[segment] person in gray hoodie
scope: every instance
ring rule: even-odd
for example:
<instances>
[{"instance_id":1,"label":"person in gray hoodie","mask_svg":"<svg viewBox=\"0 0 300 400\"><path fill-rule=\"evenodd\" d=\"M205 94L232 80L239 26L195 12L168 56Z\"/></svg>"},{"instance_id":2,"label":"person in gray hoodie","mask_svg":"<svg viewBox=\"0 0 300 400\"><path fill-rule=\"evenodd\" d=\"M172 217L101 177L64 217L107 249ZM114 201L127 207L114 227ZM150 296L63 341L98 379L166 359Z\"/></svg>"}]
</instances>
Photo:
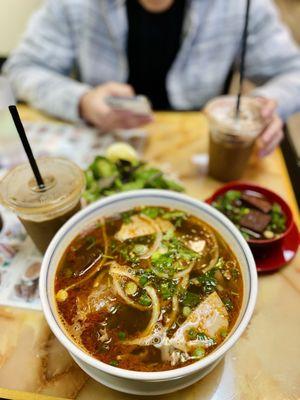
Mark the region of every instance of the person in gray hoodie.
<instances>
[{"instance_id":1,"label":"person in gray hoodie","mask_svg":"<svg viewBox=\"0 0 300 400\"><path fill-rule=\"evenodd\" d=\"M105 131L117 128L133 128L149 122L152 117L143 117L110 109L103 100L108 96L131 96L135 93L147 95L156 110L163 109L185 110L200 109L210 99L222 93L229 73L239 60L245 11L246 0L48 0L32 18L23 39L4 66L4 72L8 77L18 99L25 101L37 108L57 117L72 121L83 120ZM268 126L259 139L260 156L264 156L273 151L283 137L282 124L287 117L300 109L300 52L289 31L280 20L277 9L271 0L252 0L250 15L248 49L246 61L246 77L256 84L256 88L252 94L259 97L264 106L262 114ZM78 71L75 80L74 70Z\"/></svg>"}]
</instances>

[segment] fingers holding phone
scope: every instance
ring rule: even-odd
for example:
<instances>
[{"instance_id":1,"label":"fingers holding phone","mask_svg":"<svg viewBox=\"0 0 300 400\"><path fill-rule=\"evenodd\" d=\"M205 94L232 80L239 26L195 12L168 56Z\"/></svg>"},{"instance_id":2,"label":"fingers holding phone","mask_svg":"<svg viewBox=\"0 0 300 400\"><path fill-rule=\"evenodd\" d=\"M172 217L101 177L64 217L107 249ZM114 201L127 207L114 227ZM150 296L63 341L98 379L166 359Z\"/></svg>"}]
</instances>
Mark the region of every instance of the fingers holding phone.
<instances>
[{"instance_id":1,"label":"fingers holding phone","mask_svg":"<svg viewBox=\"0 0 300 400\"><path fill-rule=\"evenodd\" d=\"M153 117L151 107L148 102L149 108L144 108L147 112L145 113L141 112L146 103L145 100L137 99L141 96L134 96L134 92L131 86L115 82L111 82L99 86L84 94L80 100L79 108L81 117L91 124L97 127L104 132L117 129L132 129L146 124L152 121ZM142 101L143 106L140 105Z\"/></svg>"}]
</instances>

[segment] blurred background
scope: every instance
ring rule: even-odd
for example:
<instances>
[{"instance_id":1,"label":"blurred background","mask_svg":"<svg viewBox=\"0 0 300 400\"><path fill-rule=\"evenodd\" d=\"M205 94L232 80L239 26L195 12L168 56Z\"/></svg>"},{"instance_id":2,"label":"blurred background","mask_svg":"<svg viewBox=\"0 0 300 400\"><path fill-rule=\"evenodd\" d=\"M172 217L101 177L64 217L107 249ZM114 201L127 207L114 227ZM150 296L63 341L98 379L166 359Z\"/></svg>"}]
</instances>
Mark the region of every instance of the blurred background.
<instances>
[{"instance_id":1,"label":"blurred background","mask_svg":"<svg viewBox=\"0 0 300 400\"><path fill-rule=\"evenodd\" d=\"M43 0L0 0L0 69L2 63L10 52L17 44L26 26L28 20L33 12L42 4ZM293 116L289 121L287 138L282 146L283 150L290 173L296 182L300 179L300 134L299 130L300 122L300 114ZM280 10L283 19L289 26L292 31L295 38L300 46L300 0L274 0L277 4ZM299 195L300 189L300 185L294 189Z\"/></svg>"}]
</instances>

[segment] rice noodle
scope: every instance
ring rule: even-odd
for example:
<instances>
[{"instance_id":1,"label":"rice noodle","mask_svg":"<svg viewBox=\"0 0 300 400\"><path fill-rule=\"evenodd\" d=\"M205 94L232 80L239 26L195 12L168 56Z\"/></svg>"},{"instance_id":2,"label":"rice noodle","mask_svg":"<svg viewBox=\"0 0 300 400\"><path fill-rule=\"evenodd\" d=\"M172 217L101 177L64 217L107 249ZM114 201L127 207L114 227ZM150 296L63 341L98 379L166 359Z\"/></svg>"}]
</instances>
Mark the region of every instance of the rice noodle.
<instances>
[{"instance_id":1,"label":"rice noodle","mask_svg":"<svg viewBox=\"0 0 300 400\"><path fill-rule=\"evenodd\" d=\"M141 214L139 218L143 219L151 225L152 225L153 229L155 229L156 233L156 237L150 249L144 254L139 257L142 259L149 259L152 255L159 247L161 244L161 243L163 236L160 227L150 218L145 215Z\"/></svg>"},{"instance_id":2,"label":"rice noodle","mask_svg":"<svg viewBox=\"0 0 300 400\"><path fill-rule=\"evenodd\" d=\"M189 267L184 270L179 272L175 274L174 275L174 279L177 279L182 278L188 275L189 275L193 268L195 264L195 262L191 262Z\"/></svg>"},{"instance_id":3,"label":"rice noodle","mask_svg":"<svg viewBox=\"0 0 300 400\"><path fill-rule=\"evenodd\" d=\"M143 336L147 336L150 332L152 332L154 327L158 320L160 315L160 305L158 297L156 291L153 287L149 286L147 286L144 288L147 293L151 299L152 303L152 313L151 318L146 328L141 335L143 338Z\"/></svg>"},{"instance_id":4,"label":"rice noodle","mask_svg":"<svg viewBox=\"0 0 300 400\"><path fill-rule=\"evenodd\" d=\"M104 269L106 267L110 265L112 263L110 262L104 265L102 270L99 274L95 279L93 283L93 288L97 288L100 284L104 277L108 272L108 271Z\"/></svg>"},{"instance_id":5,"label":"rice noodle","mask_svg":"<svg viewBox=\"0 0 300 400\"><path fill-rule=\"evenodd\" d=\"M97 273L100 271L104 264L106 259L106 254L108 250L108 243L106 231L106 225L104 220L103 219L102 230L104 245L104 253L96 258L91 265L91 267L89 271L86 275L83 276L83 278L65 288L64 290L68 291L69 290L79 286L91 278Z\"/></svg>"},{"instance_id":6,"label":"rice noodle","mask_svg":"<svg viewBox=\"0 0 300 400\"><path fill-rule=\"evenodd\" d=\"M132 280L136 283L139 284L139 282L136 276L130 272L129 268L125 267L121 265L116 262L112 262L111 265L110 271L108 271L112 274L118 274L116 275L127 277Z\"/></svg>"},{"instance_id":7,"label":"rice noodle","mask_svg":"<svg viewBox=\"0 0 300 400\"><path fill-rule=\"evenodd\" d=\"M113 286L115 290L115 291L126 303L132 307L140 310L143 311L151 309L151 306L144 306L134 301L128 296L127 296L122 287L120 283L120 275L116 273L112 272L111 273L113 280Z\"/></svg>"},{"instance_id":8,"label":"rice noodle","mask_svg":"<svg viewBox=\"0 0 300 400\"><path fill-rule=\"evenodd\" d=\"M185 289L186 289L189 283L189 275L185 275L182 279L181 284L181 286Z\"/></svg>"},{"instance_id":9,"label":"rice noodle","mask_svg":"<svg viewBox=\"0 0 300 400\"><path fill-rule=\"evenodd\" d=\"M219 257L219 248L217 240L213 232L211 231L209 231L209 236L212 242L212 248L211 253L212 257L211 260L208 265L204 268L203 267L203 272L206 272L212 269L217 262Z\"/></svg>"},{"instance_id":10,"label":"rice noodle","mask_svg":"<svg viewBox=\"0 0 300 400\"><path fill-rule=\"evenodd\" d=\"M152 303L152 314L149 322L147 326L143 332L136 338L131 340L127 340L123 343L125 344L143 346L159 344L162 342L162 337L166 337L166 330L158 321L160 314L160 305L158 297L156 292L154 288L150 286L146 286L145 289L147 293L151 299ZM160 342L158 343L154 343L156 338Z\"/></svg>"},{"instance_id":11,"label":"rice noodle","mask_svg":"<svg viewBox=\"0 0 300 400\"><path fill-rule=\"evenodd\" d=\"M173 324L176 321L179 309L179 304L177 295L174 295L172 298L172 310L170 314L169 319L166 325L166 329L170 328Z\"/></svg>"}]
</instances>

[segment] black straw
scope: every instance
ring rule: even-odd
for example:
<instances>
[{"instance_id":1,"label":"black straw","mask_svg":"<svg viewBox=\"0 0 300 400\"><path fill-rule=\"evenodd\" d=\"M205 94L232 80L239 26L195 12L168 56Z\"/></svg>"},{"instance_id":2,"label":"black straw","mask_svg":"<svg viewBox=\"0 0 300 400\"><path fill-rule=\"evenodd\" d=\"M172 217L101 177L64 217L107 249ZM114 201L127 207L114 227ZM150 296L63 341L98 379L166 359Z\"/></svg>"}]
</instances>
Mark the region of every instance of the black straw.
<instances>
[{"instance_id":1,"label":"black straw","mask_svg":"<svg viewBox=\"0 0 300 400\"><path fill-rule=\"evenodd\" d=\"M9 110L13 119L16 128L22 143L27 156L34 175L36 180L37 184L41 190L45 189L45 185L39 170L30 145L27 138L24 128L22 123L16 106L12 105L10 107L9 105Z\"/></svg>"},{"instance_id":2,"label":"black straw","mask_svg":"<svg viewBox=\"0 0 300 400\"><path fill-rule=\"evenodd\" d=\"M236 117L238 120L240 113L240 107L242 92L244 79L245 71L245 62L247 50L248 28L249 20L250 8L251 0L245 0L247 1L245 18L243 34L242 39L241 60L240 65L240 71L239 90L237 99L236 110Z\"/></svg>"}]
</instances>

